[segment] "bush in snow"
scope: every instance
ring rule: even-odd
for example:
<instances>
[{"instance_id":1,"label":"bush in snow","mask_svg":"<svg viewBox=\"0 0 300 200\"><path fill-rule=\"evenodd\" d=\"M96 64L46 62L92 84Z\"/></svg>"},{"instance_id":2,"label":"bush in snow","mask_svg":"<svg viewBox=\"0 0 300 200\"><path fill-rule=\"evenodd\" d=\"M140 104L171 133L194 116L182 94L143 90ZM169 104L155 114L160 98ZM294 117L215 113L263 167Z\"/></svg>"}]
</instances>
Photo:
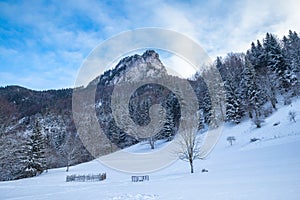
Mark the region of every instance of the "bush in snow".
<instances>
[{"instance_id":1,"label":"bush in snow","mask_svg":"<svg viewBox=\"0 0 300 200\"><path fill-rule=\"evenodd\" d=\"M296 122L295 116L296 118L296 112L294 111L289 111L288 116L289 114L289 120L292 122Z\"/></svg>"},{"instance_id":2,"label":"bush in snow","mask_svg":"<svg viewBox=\"0 0 300 200\"><path fill-rule=\"evenodd\" d=\"M278 126L280 123L280 121L279 121L275 123L274 122L273 126Z\"/></svg>"},{"instance_id":3,"label":"bush in snow","mask_svg":"<svg viewBox=\"0 0 300 200\"><path fill-rule=\"evenodd\" d=\"M284 99L284 105L290 105L292 102L291 98L288 96L287 95Z\"/></svg>"},{"instance_id":4,"label":"bush in snow","mask_svg":"<svg viewBox=\"0 0 300 200\"><path fill-rule=\"evenodd\" d=\"M252 138L251 137L250 142L255 142L261 139L258 138Z\"/></svg>"},{"instance_id":5,"label":"bush in snow","mask_svg":"<svg viewBox=\"0 0 300 200\"><path fill-rule=\"evenodd\" d=\"M200 172L204 173L209 171L206 169L201 169L203 170Z\"/></svg>"}]
</instances>

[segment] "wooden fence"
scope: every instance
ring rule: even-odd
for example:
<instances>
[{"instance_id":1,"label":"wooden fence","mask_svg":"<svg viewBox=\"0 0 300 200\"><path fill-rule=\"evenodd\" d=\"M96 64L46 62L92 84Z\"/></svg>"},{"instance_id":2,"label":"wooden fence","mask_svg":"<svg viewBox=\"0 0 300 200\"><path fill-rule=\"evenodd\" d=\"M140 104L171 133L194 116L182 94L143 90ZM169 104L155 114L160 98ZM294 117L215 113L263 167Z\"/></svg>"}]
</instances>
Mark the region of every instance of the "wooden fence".
<instances>
[{"instance_id":1,"label":"wooden fence","mask_svg":"<svg viewBox=\"0 0 300 200\"><path fill-rule=\"evenodd\" d=\"M144 175L146 176L132 176L131 178L133 183L134 182L138 182L149 181L149 175Z\"/></svg>"},{"instance_id":2,"label":"wooden fence","mask_svg":"<svg viewBox=\"0 0 300 200\"><path fill-rule=\"evenodd\" d=\"M66 182L89 182L102 181L106 179L106 173L101 173L103 174L91 175L70 175L66 176Z\"/></svg>"}]
</instances>

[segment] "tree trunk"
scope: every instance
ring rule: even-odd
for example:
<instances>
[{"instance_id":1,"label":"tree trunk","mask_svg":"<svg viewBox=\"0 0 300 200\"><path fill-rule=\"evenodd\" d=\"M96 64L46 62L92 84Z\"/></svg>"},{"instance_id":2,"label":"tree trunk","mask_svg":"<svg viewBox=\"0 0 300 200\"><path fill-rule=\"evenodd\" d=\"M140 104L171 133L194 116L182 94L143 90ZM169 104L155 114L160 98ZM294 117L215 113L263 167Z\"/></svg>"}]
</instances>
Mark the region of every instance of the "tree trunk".
<instances>
[{"instance_id":1,"label":"tree trunk","mask_svg":"<svg viewBox=\"0 0 300 200\"><path fill-rule=\"evenodd\" d=\"M271 98L271 102L273 109L277 110L276 105L276 100L272 99Z\"/></svg>"},{"instance_id":2,"label":"tree trunk","mask_svg":"<svg viewBox=\"0 0 300 200\"><path fill-rule=\"evenodd\" d=\"M111 141L110 142L110 151L112 154L113 150L113 145Z\"/></svg>"},{"instance_id":3,"label":"tree trunk","mask_svg":"<svg viewBox=\"0 0 300 200\"><path fill-rule=\"evenodd\" d=\"M66 168L66 172L70 171L69 170L69 159L67 162Z\"/></svg>"},{"instance_id":4,"label":"tree trunk","mask_svg":"<svg viewBox=\"0 0 300 200\"><path fill-rule=\"evenodd\" d=\"M253 118L252 111L247 112L249 113L249 118L252 119Z\"/></svg>"},{"instance_id":5,"label":"tree trunk","mask_svg":"<svg viewBox=\"0 0 300 200\"><path fill-rule=\"evenodd\" d=\"M150 136L149 142L151 149L154 149L154 139L151 137Z\"/></svg>"},{"instance_id":6,"label":"tree trunk","mask_svg":"<svg viewBox=\"0 0 300 200\"><path fill-rule=\"evenodd\" d=\"M267 79L270 84L271 94L270 100L272 105L273 109L277 110L276 105L277 102L275 90L274 86L272 86L271 80L269 76L270 75L267 75Z\"/></svg>"},{"instance_id":7,"label":"tree trunk","mask_svg":"<svg viewBox=\"0 0 300 200\"><path fill-rule=\"evenodd\" d=\"M190 162L190 167L191 173L194 173L193 160L190 159L189 164Z\"/></svg>"}]
</instances>

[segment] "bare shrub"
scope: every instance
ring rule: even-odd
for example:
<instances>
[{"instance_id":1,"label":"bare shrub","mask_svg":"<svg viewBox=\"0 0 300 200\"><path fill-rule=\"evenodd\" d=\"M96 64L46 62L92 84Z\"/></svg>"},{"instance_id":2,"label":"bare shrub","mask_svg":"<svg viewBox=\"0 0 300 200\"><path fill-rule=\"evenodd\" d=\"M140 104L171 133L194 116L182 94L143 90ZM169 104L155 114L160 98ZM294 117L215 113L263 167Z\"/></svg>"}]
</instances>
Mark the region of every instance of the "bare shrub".
<instances>
[{"instance_id":1,"label":"bare shrub","mask_svg":"<svg viewBox=\"0 0 300 200\"><path fill-rule=\"evenodd\" d=\"M296 122L296 118L295 120L296 116L296 112L294 111L289 111L288 116L289 114L289 120L292 122Z\"/></svg>"},{"instance_id":2,"label":"bare shrub","mask_svg":"<svg viewBox=\"0 0 300 200\"><path fill-rule=\"evenodd\" d=\"M229 136L228 135L227 140L232 147L233 142L237 141L235 140L237 139L233 136Z\"/></svg>"}]
</instances>

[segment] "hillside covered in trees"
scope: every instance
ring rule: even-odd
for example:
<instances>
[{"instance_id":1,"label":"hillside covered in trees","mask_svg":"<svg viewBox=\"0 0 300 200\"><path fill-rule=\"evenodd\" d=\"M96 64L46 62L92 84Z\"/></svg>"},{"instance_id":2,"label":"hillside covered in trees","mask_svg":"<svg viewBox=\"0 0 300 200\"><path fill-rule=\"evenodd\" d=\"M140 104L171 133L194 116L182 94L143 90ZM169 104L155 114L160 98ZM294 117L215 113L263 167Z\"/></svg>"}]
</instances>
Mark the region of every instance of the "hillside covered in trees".
<instances>
[{"instance_id":1,"label":"hillside covered in trees","mask_svg":"<svg viewBox=\"0 0 300 200\"><path fill-rule=\"evenodd\" d=\"M3 181L35 176L50 168L67 166L91 160L93 158L83 145L77 133L72 114L72 97L73 89L50 90L44 91L35 91L17 86L8 86L0 88L0 179ZM265 117L269 116L277 107L278 102L291 103L292 99L298 97L300 92L300 38L296 32L289 31L288 35L280 39L268 32L262 41L253 42L246 53L230 53L224 58L218 57L214 63L222 76L227 99L223 102L226 107L226 113L222 113L222 118L229 123L240 123L243 119L251 118L257 127L261 127ZM117 126L111 112L110 99L114 86L126 71L131 67L148 66L153 74L166 73L157 53L152 50L148 50L142 55L135 55L122 59L115 68L106 72L89 84L97 84L95 107L98 120L106 135L113 144L120 148L127 147L139 141L127 134ZM131 116L136 123L142 125L147 124L149 120L149 109L152 104L160 103L167 110L167 119L163 129L152 140L162 139L171 140L177 131L180 115L180 108L176 95L165 88L153 84L139 88L131 98L129 107ZM207 85L202 77L210 72L205 70L203 74L197 73L189 81L197 96L201 115L199 121L199 130L212 122L215 117L211 110L211 101ZM101 147L104 153L109 153L114 150L106 147ZM83 92L89 89L88 87L79 89Z\"/></svg>"}]
</instances>

